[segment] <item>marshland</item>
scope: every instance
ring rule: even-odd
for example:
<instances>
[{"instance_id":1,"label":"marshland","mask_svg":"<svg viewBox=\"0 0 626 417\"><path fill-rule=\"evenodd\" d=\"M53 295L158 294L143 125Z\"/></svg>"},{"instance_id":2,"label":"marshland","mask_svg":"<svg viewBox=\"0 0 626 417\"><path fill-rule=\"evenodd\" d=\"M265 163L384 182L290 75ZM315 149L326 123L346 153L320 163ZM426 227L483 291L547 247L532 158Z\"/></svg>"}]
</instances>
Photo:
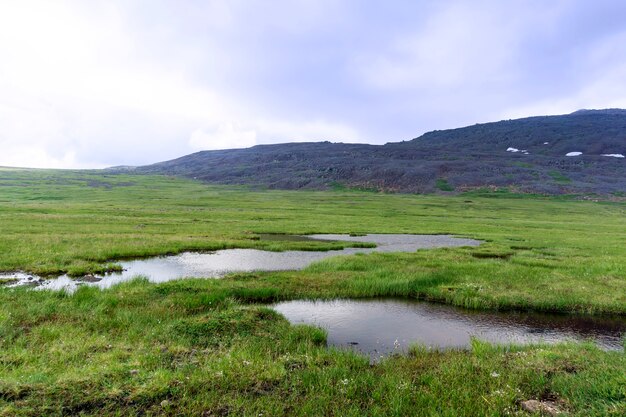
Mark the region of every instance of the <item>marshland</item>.
<instances>
[{"instance_id":1,"label":"marshland","mask_svg":"<svg viewBox=\"0 0 626 417\"><path fill-rule=\"evenodd\" d=\"M463 347L439 348L405 339L401 348L373 362L367 353L329 342L328 330L314 324L292 323L273 306L292 301L391 300L419 301L484 314L546 314L617 325L618 340L626 315L626 219L623 201L588 201L569 196L533 196L483 190L447 196L375 193L355 190L315 191L283 191L212 185L174 177L108 173L103 171L4 170L0 170L0 269L6 275L17 272L51 278L65 274L76 279L118 272L125 260L232 249L275 251L338 251L356 244L348 240L268 239L262 236L328 234L360 236L371 234L447 235L480 241L480 245L330 256L298 270L232 272L217 278L189 277L155 284L145 275L104 289L79 284L73 292L13 286L7 277L0 291L0 415L54 415L513 415L526 413L520 405L527 400L548 401L569 415L622 415L626 410L626 358L623 347L607 351L587 337L556 342L537 338L528 343L497 343L474 336Z\"/></svg>"}]
</instances>

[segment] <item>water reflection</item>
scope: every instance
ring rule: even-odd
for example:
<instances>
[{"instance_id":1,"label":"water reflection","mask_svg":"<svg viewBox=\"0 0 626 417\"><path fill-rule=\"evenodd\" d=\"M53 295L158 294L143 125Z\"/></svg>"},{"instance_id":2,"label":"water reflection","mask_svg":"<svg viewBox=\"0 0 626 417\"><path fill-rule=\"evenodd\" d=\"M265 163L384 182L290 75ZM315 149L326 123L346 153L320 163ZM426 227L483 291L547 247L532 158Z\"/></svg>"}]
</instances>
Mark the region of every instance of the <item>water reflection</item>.
<instances>
[{"instance_id":1,"label":"water reflection","mask_svg":"<svg viewBox=\"0 0 626 417\"><path fill-rule=\"evenodd\" d=\"M90 285L106 288L142 275L152 282L162 282L189 277L218 278L230 273L238 272L296 270L302 269L317 261L334 256L376 252L413 252L420 249L443 247L476 246L481 242L470 239L464 239L446 235L373 234L359 237L344 235L314 235L293 237L292 235L268 235L274 240L282 239L313 240L338 240L356 242L369 242L377 244L377 248L347 248L342 250L324 251L295 251L275 252L252 249L230 249L207 253L188 252L177 255L156 257L137 260L120 262L124 272L76 279L65 276L47 280L21 273L5 274L5 278L15 277L19 280L11 285L33 285L43 289L65 289L72 292L78 285Z\"/></svg>"},{"instance_id":2,"label":"water reflection","mask_svg":"<svg viewBox=\"0 0 626 417\"><path fill-rule=\"evenodd\" d=\"M285 316L290 322L316 325L328 330L328 344L334 346L350 347L368 355L374 360L383 355L406 351L409 345L417 343L434 348L468 348L472 336L494 343L504 344L542 342L551 343L568 340L592 340L600 347L607 350L623 350L622 338L626 332L626 319L618 319L520 312L491 312L467 310L451 306L424 302L404 300L370 300L293 301L276 304L272 307Z\"/></svg>"}]
</instances>

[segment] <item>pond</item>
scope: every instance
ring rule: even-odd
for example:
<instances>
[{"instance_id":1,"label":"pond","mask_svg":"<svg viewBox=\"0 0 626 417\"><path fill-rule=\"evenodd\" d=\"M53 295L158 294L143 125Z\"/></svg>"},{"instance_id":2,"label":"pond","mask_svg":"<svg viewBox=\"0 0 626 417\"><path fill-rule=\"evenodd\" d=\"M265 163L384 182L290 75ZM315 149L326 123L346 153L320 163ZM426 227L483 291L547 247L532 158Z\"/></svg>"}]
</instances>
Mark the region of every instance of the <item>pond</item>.
<instances>
[{"instance_id":1,"label":"pond","mask_svg":"<svg viewBox=\"0 0 626 417\"><path fill-rule=\"evenodd\" d=\"M623 338L626 333L626 319L522 312L501 312L468 310L452 306L418 301L390 299L306 301L301 300L278 303L271 306L294 324L309 324L324 328L328 333L328 345L353 349L370 356L372 362L394 353L406 353L409 345L418 344L435 349L458 348L468 348L472 337L498 344L521 344L542 342L551 343L569 340L591 340L604 350L623 350Z\"/></svg>"},{"instance_id":2,"label":"pond","mask_svg":"<svg viewBox=\"0 0 626 417\"><path fill-rule=\"evenodd\" d=\"M293 323L305 323L319 326L328 330L328 345L351 348L370 356L373 362L389 354L406 352L409 345L416 343L433 348L468 348L472 336L494 343L509 343L556 342L566 340L592 340L605 350L623 350L622 338L626 331L626 320L532 313L507 313L470 311L450 306L415 301L385 300L290 301L272 306ZM181 254L120 262L123 272L74 279L64 275L53 279L46 279L19 272L0 275L6 286L30 285L36 288L72 291L82 285L104 288L141 276L152 282L160 282L191 277L216 278L235 272L298 270L325 258L375 252L412 252L422 249L480 245L479 241L446 235L374 234L361 236L320 234L307 236L285 235L259 235L260 240L319 240L375 243L376 248L351 248L329 251L296 251L274 252L252 249L230 249L207 253L186 252Z\"/></svg>"},{"instance_id":3,"label":"pond","mask_svg":"<svg viewBox=\"0 0 626 417\"><path fill-rule=\"evenodd\" d=\"M80 285L88 285L106 288L142 275L152 282L160 282L191 277L210 278L220 278L230 273L239 272L295 270L302 269L317 261L334 256L376 252L413 252L420 249L467 246L476 246L480 244L478 240L459 238L448 235L375 234L355 236L332 234L320 234L306 236L284 235L261 235L260 238L266 240L322 240L375 243L376 248L347 248L342 250L322 251L293 251L275 252L252 249L228 249L207 253L187 252L177 255L163 256L120 262L123 272L79 278L71 278L65 275L52 279L46 279L22 273L0 274L0 279L15 279L8 286L31 285L42 289L65 290L72 291Z\"/></svg>"}]
</instances>

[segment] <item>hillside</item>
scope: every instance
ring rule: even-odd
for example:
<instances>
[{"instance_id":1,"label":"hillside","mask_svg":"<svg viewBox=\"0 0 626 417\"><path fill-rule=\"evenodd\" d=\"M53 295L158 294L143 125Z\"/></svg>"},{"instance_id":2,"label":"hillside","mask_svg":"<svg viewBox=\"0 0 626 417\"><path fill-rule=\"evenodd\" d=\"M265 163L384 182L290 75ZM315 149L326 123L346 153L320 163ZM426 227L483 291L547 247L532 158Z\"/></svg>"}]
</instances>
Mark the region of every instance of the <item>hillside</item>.
<instances>
[{"instance_id":1,"label":"hillside","mask_svg":"<svg viewBox=\"0 0 626 417\"><path fill-rule=\"evenodd\" d=\"M138 168L137 172L169 174L195 178L214 183L241 184L272 188L295 189L322 189L334 187L361 188L405 192L460 191L484 187L508 187L517 191L553 194L576 193L622 193L626 191L626 159L618 156L626 154L626 109L582 110L567 115L534 117L475 125L456 129L433 131L409 141L375 145L320 142L261 145L245 149L203 151L172 160Z\"/></svg>"}]
</instances>

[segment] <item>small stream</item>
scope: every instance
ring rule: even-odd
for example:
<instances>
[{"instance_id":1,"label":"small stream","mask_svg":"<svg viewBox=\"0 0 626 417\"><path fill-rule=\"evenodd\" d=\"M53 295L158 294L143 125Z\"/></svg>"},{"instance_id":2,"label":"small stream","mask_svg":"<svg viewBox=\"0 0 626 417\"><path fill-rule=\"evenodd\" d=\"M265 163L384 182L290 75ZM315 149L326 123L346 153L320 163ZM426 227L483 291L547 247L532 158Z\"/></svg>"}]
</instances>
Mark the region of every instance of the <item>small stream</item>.
<instances>
[{"instance_id":1,"label":"small stream","mask_svg":"<svg viewBox=\"0 0 626 417\"><path fill-rule=\"evenodd\" d=\"M362 300L306 301L301 300L279 303L271 306L294 324L310 324L328 330L328 345L354 349L369 356L372 361L396 353L406 353L409 345L418 344L437 349L456 348L469 348L471 337L498 344L555 343L568 340L580 341L591 340L604 350L624 350L623 338L626 334L626 319L524 312L501 312L469 310L447 305L416 301L392 299L370 299Z\"/></svg>"},{"instance_id":2,"label":"small stream","mask_svg":"<svg viewBox=\"0 0 626 417\"><path fill-rule=\"evenodd\" d=\"M8 286L27 285L43 289L74 291L79 285L87 285L108 288L116 284L130 280L138 276L146 277L149 281L157 283L178 279L194 277L203 278L220 278L230 273L239 272L297 270L305 268L316 261L335 256L377 252L414 252L420 249L467 246L477 246L481 243L477 240L460 238L446 235L376 234L355 236L332 234L304 235L260 235L261 240L310 240L364 242L377 244L376 248L347 248L342 250L320 251L293 251L275 252L253 249L228 249L207 253L187 252L176 255L156 257L120 262L123 272L77 278L71 278L65 275L51 279L47 279L23 273L0 274L0 279L15 279Z\"/></svg>"}]
</instances>

